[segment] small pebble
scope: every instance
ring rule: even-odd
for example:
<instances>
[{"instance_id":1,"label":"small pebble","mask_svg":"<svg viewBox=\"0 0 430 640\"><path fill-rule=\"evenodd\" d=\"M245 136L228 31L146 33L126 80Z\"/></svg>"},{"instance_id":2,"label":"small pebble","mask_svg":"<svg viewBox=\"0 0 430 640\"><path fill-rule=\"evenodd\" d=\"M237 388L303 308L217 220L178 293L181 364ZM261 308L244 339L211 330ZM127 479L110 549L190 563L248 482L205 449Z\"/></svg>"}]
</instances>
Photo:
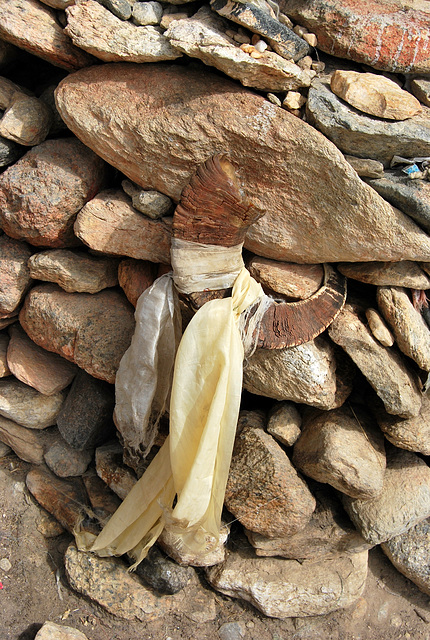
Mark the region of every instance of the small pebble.
<instances>
[{"instance_id":1,"label":"small pebble","mask_svg":"<svg viewBox=\"0 0 430 640\"><path fill-rule=\"evenodd\" d=\"M282 104L283 107L289 110L298 110L306 103L306 99L303 95L298 92L292 91L288 91L284 100Z\"/></svg>"},{"instance_id":2,"label":"small pebble","mask_svg":"<svg viewBox=\"0 0 430 640\"><path fill-rule=\"evenodd\" d=\"M315 34L311 33L305 33L303 36L303 38L310 46L315 47L317 46L317 38Z\"/></svg>"},{"instance_id":3,"label":"small pebble","mask_svg":"<svg viewBox=\"0 0 430 640\"><path fill-rule=\"evenodd\" d=\"M244 44L249 44L252 42L251 41L250 37L245 34L237 33L233 36L233 38L237 43Z\"/></svg>"},{"instance_id":4,"label":"small pebble","mask_svg":"<svg viewBox=\"0 0 430 640\"><path fill-rule=\"evenodd\" d=\"M258 42L260 41L260 36L257 34L253 34L251 40L251 44L254 45Z\"/></svg>"},{"instance_id":5,"label":"small pebble","mask_svg":"<svg viewBox=\"0 0 430 640\"><path fill-rule=\"evenodd\" d=\"M225 623L219 628L218 633L220 640L242 640L246 633L246 628L244 622L228 622L230 623Z\"/></svg>"},{"instance_id":6,"label":"small pebble","mask_svg":"<svg viewBox=\"0 0 430 640\"><path fill-rule=\"evenodd\" d=\"M10 571L11 567L12 569L12 565L10 562L7 558L4 558L0 560L0 569L1 569L6 572Z\"/></svg>"},{"instance_id":7,"label":"small pebble","mask_svg":"<svg viewBox=\"0 0 430 640\"><path fill-rule=\"evenodd\" d=\"M241 45L240 48L242 50L246 53L250 53L256 50L255 49L251 44L247 44L245 43Z\"/></svg>"},{"instance_id":8,"label":"small pebble","mask_svg":"<svg viewBox=\"0 0 430 640\"><path fill-rule=\"evenodd\" d=\"M257 52L263 53L266 50L268 46L266 42L262 40L258 40L255 44L253 43Z\"/></svg>"},{"instance_id":9,"label":"small pebble","mask_svg":"<svg viewBox=\"0 0 430 640\"><path fill-rule=\"evenodd\" d=\"M127 20L131 17L132 9L130 3L125 0L98 0L100 4L104 6L109 10L117 17L122 20Z\"/></svg>"},{"instance_id":10,"label":"small pebble","mask_svg":"<svg viewBox=\"0 0 430 640\"><path fill-rule=\"evenodd\" d=\"M224 34L230 38L234 38L237 32L231 29L227 29Z\"/></svg>"},{"instance_id":11,"label":"small pebble","mask_svg":"<svg viewBox=\"0 0 430 640\"><path fill-rule=\"evenodd\" d=\"M297 34L299 37L303 37L308 32L307 28L300 25L295 25L293 28L293 32Z\"/></svg>"},{"instance_id":12,"label":"small pebble","mask_svg":"<svg viewBox=\"0 0 430 640\"><path fill-rule=\"evenodd\" d=\"M181 13L177 12L179 13L164 14L161 19L160 24L162 28L166 29L169 27L172 22L183 19L187 19L189 16L185 13Z\"/></svg>"},{"instance_id":13,"label":"small pebble","mask_svg":"<svg viewBox=\"0 0 430 640\"><path fill-rule=\"evenodd\" d=\"M251 57L255 59L259 59L263 57L263 54L259 52L256 50L255 50L250 53L250 57Z\"/></svg>"},{"instance_id":14,"label":"small pebble","mask_svg":"<svg viewBox=\"0 0 430 640\"><path fill-rule=\"evenodd\" d=\"M133 23L139 26L159 25L163 15L163 8L161 4L154 1L148 2L135 2L132 9L132 13Z\"/></svg>"},{"instance_id":15,"label":"small pebble","mask_svg":"<svg viewBox=\"0 0 430 640\"><path fill-rule=\"evenodd\" d=\"M282 106L282 102L281 101L276 95L272 93L268 93L267 96L267 98L269 101L277 106L281 107Z\"/></svg>"},{"instance_id":16,"label":"small pebble","mask_svg":"<svg viewBox=\"0 0 430 640\"><path fill-rule=\"evenodd\" d=\"M391 617L390 622L391 626L393 626L397 628L399 628L402 626L403 622L401 616L397 614L395 614Z\"/></svg>"},{"instance_id":17,"label":"small pebble","mask_svg":"<svg viewBox=\"0 0 430 640\"><path fill-rule=\"evenodd\" d=\"M311 69L313 62L311 56L305 56L296 63L298 66L304 70L307 69Z\"/></svg>"},{"instance_id":18,"label":"small pebble","mask_svg":"<svg viewBox=\"0 0 430 640\"><path fill-rule=\"evenodd\" d=\"M293 24L289 17L282 13L279 13L278 17L278 21L285 26L290 29L292 29L293 28Z\"/></svg>"},{"instance_id":19,"label":"small pebble","mask_svg":"<svg viewBox=\"0 0 430 640\"><path fill-rule=\"evenodd\" d=\"M313 70L317 73L322 73L325 69L325 63L321 61L314 61L316 62L312 62L311 69Z\"/></svg>"}]
</instances>

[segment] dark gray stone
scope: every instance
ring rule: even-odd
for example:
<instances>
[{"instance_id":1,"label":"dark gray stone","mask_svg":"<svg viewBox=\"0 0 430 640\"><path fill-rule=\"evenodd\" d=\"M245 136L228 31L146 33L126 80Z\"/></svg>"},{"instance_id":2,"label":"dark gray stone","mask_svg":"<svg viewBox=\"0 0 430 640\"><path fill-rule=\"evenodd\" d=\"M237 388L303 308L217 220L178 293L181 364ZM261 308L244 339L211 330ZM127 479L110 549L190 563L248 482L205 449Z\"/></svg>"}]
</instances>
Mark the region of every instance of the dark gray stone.
<instances>
[{"instance_id":1,"label":"dark gray stone","mask_svg":"<svg viewBox=\"0 0 430 640\"><path fill-rule=\"evenodd\" d=\"M110 11L117 17L122 20L127 20L131 17L132 13L132 8L130 4L127 0L99 0L97 1Z\"/></svg>"},{"instance_id":2,"label":"dark gray stone","mask_svg":"<svg viewBox=\"0 0 430 640\"><path fill-rule=\"evenodd\" d=\"M166 556L156 547L152 547L147 557L136 567L136 572L147 584L155 589L159 593L172 595L182 590L188 583L195 570L191 567L181 566Z\"/></svg>"},{"instance_id":3,"label":"dark gray stone","mask_svg":"<svg viewBox=\"0 0 430 640\"><path fill-rule=\"evenodd\" d=\"M398 170L385 171L383 178L366 180L381 196L393 205L415 220L426 232L430 233L430 183L425 180L411 180L407 175L403 174Z\"/></svg>"},{"instance_id":4,"label":"dark gray stone","mask_svg":"<svg viewBox=\"0 0 430 640\"><path fill-rule=\"evenodd\" d=\"M57 418L57 424L61 434L68 444L79 450L87 449L106 441L112 436L114 429L112 417L115 400L113 386L101 380L94 378L82 370L76 376L66 400Z\"/></svg>"},{"instance_id":5,"label":"dark gray stone","mask_svg":"<svg viewBox=\"0 0 430 640\"><path fill-rule=\"evenodd\" d=\"M7 166L13 163L21 157L27 150L22 146L13 141L0 136L0 167Z\"/></svg>"}]
</instances>

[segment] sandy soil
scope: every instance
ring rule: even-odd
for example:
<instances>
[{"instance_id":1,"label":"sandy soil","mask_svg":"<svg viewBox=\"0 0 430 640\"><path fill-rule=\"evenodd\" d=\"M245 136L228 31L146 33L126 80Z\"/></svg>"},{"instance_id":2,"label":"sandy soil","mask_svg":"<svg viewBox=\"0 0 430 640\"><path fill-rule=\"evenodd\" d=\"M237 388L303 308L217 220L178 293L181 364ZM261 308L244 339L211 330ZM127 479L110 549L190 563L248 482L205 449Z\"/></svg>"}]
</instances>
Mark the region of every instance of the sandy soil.
<instances>
[{"instance_id":1,"label":"sandy soil","mask_svg":"<svg viewBox=\"0 0 430 640\"><path fill-rule=\"evenodd\" d=\"M32 640L44 622L48 620L79 629L91 640L218 640L221 626L228 622L240 622L245 631L245 640L389 640L430 640L430 598L418 590L416 586L396 571L378 547L370 552L369 574L364 595L349 609L326 616L308 618L279 620L267 618L246 603L217 594L217 616L215 620L197 625L179 611L155 622L131 622L116 618L96 604L74 592L68 584L64 574L62 556L72 537L68 533L49 539L44 538L36 528L45 514L25 489L25 476L30 466L11 455L0 459L0 503L2 507L0 530L0 599L1 605L0 640Z\"/></svg>"}]
</instances>

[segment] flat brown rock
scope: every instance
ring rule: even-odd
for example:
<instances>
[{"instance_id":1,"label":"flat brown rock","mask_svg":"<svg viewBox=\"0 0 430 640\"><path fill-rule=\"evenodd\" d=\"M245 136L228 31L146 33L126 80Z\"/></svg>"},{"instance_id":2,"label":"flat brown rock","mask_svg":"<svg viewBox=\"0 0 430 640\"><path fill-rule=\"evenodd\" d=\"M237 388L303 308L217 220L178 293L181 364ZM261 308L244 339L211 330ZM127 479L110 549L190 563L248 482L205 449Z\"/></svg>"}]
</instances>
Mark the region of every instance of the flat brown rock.
<instances>
[{"instance_id":1,"label":"flat brown rock","mask_svg":"<svg viewBox=\"0 0 430 640\"><path fill-rule=\"evenodd\" d=\"M55 284L42 284L33 288L28 295L20 315L20 322L26 332L34 342L48 351L52 351L75 363L94 377L114 383L120 360L130 343L134 328L133 308L122 293L115 290L105 290L95 294L77 293L66 293Z\"/></svg>"},{"instance_id":2,"label":"flat brown rock","mask_svg":"<svg viewBox=\"0 0 430 640\"><path fill-rule=\"evenodd\" d=\"M342 274L348 277L368 284L379 285L398 286L419 289L426 289L430 288L430 278L417 263L409 261L402 261L398 262L378 262L356 263L340 263L336 266Z\"/></svg>"},{"instance_id":3,"label":"flat brown rock","mask_svg":"<svg viewBox=\"0 0 430 640\"><path fill-rule=\"evenodd\" d=\"M137 211L131 204L129 199L122 190L111 190L101 192L81 209L77 217L74 227L76 236L93 249L115 255L120 255L153 262L170 263L171 218L164 218L160 220L152 220Z\"/></svg>"},{"instance_id":4,"label":"flat brown rock","mask_svg":"<svg viewBox=\"0 0 430 640\"><path fill-rule=\"evenodd\" d=\"M295 300L307 298L316 292L321 286L324 275L324 271L322 265L303 265L276 261L254 256L249 262L247 267L251 274L263 287L263 289L280 294L288 300Z\"/></svg>"},{"instance_id":5,"label":"flat brown rock","mask_svg":"<svg viewBox=\"0 0 430 640\"><path fill-rule=\"evenodd\" d=\"M46 141L34 147L0 176L0 222L5 232L11 237L27 241L33 245L47 247L58 247L75 246L80 243L73 234L73 225L77 212L101 189L105 176L105 164L98 156L74 137Z\"/></svg>"},{"instance_id":6,"label":"flat brown rock","mask_svg":"<svg viewBox=\"0 0 430 640\"><path fill-rule=\"evenodd\" d=\"M74 70L92 64L94 59L73 45L62 29L57 20L54 10L36 0L8 0L0 5L0 38L45 60L56 66L69 70Z\"/></svg>"},{"instance_id":7,"label":"flat brown rock","mask_svg":"<svg viewBox=\"0 0 430 640\"><path fill-rule=\"evenodd\" d=\"M57 106L66 124L85 144L143 188L157 190L177 201L198 166L215 153L227 153L235 166L244 196L266 214L248 232L246 247L258 255L275 259L301 263L408 259L430 261L430 238L406 216L395 209L362 182L337 148L311 126L261 97L209 71L179 66L108 65L79 71L61 82L56 91Z\"/></svg>"}]
</instances>

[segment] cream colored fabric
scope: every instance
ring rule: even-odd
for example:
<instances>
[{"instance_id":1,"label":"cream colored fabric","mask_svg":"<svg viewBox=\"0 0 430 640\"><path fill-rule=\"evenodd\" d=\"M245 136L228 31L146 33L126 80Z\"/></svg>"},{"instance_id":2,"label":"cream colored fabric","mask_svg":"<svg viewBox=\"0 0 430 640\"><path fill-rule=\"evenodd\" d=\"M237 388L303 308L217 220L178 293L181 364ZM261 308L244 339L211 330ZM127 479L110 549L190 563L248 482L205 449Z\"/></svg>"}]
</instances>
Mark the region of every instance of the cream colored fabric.
<instances>
[{"instance_id":1,"label":"cream colored fabric","mask_svg":"<svg viewBox=\"0 0 430 640\"><path fill-rule=\"evenodd\" d=\"M121 555L128 552L137 562L141 561L165 526L174 534L179 547L184 546L203 559L208 549L208 540L216 544L219 539L223 502L235 435L242 389L243 346L238 326L241 313L264 294L261 287L244 267L234 283L232 297L207 303L194 315L183 336L176 356L170 407L170 435L144 474L98 536L90 549L101 555Z\"/></svg>"}]
</instances>

